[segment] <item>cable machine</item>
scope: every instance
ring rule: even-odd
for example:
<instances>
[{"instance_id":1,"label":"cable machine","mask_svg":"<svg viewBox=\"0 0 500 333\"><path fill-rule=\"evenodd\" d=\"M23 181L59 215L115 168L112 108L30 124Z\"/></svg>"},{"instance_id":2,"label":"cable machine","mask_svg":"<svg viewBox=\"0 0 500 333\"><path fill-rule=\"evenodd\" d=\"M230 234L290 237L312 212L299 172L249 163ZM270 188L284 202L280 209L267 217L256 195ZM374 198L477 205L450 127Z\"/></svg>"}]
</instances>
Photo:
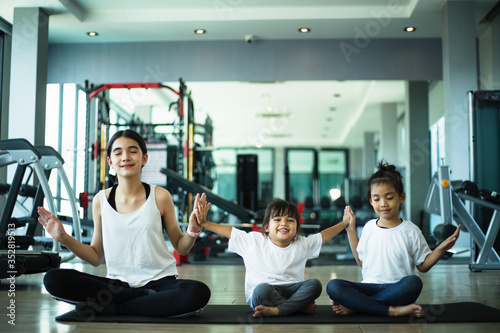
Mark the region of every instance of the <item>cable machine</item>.
<instances>
[{"instance_id":1,"label":"cable machine","mask_svg":"<svg viewBox=\"0 0 500 333\"><path fill-rule=\"evenodd\" d=\"M106 162L106 145L109 139L111 127L120 128L132 128L142 135L148 143L154 141L154 127L159 126L168 126L172 128L171 134L177 141L176 145L167 145L165 149L166 157L166 166L192 182L195 177L195 168L197 164L195 160L195 128L194 103L183 80L179 78L179 86L177 90L167 85L160 83L113 83L105 84L94 87L86 83L87 100L86 133L86 145L84 193L80 197L85 213L84 219L88 219L88 211L89 193L95 193L114 184L115 179L109 175L109 167ZM153 89L167 89L177 96L177 100L169 105L169 111L176 107L176 118L174 122L165 124L147 123L138 118L127 117L124 112L120 112L120 107L110 99L109 90L114 89L138 89L136 88ZM190 213L192 206L192 193L182 190L166 177L166 184L158 184L166 187L173 195L178 211L178 222L183 223L186 210ZM110 109L115 110L121 119L116 124L110 121ZM210 131L209 136L211 145L211 137L212 125L208 118L204 127ZM158 150L163 148L152 148ZM158 168L158 175L161 175Z\"/></svg>"}]
</instances>

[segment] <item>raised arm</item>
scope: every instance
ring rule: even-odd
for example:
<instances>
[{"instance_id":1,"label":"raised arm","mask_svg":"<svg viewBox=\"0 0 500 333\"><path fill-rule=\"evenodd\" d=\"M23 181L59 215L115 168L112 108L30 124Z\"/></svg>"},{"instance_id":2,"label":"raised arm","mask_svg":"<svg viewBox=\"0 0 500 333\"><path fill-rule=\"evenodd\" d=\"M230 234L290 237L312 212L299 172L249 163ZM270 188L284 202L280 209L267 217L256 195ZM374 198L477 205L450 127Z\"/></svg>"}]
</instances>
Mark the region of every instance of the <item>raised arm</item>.
<instances>
[{"instance_id":1,"label":"raised arm","mask_svg":"<svg viewBox=\"0 0 500 333\"><path fill-rule=\"evenodd\" d=\"M39 216L38 221L44 228L54 239L62 244L70 251L83 260L94 266L99 266L104 261L104 252L102 244L102 238L100 212L99 194L93 199L93 210L94 230L91 245L84 244L78 241L71 236L67 234L60 220L43 207L38 207L38 212Z\"/></svg>"},{"instance_id":2,"label":"raised arm","mask_svg":"<svg viewBox=\"0 0 500 333\"><path fill-rule=\"evenodd\" d=\"M232 230L231 226L206 221L206 216L211 205L211 204L206 202L199 202L196 210L197 212L197 220L200 225L205 228L221 236L225 237L229 239L231 235Z\"/></svg>"},{"instance_id":3,"label":"raised arm","mask_svg":"<svg viewBox=\"0 0 500 333\"><path fill-rule=\"evenodd\" d=\"M346 230L350 247L354 257L358 266L362 267L362 262L359 258L358 252L357 251L357 247L359 242L359 238L356 230L355 217L355 216L351 208L347 207L345 212L351 217L349 225L346 228Z\"/></svg>"},{"instance_id":4,"label":"raised arm","mask_svg":"<svg viewBox=\"0 0 500 333\"><path fill-rule=\"evenodd\" d=\"M346 206L344 210L343 221L333 226L323 230L319 233L322 235L322 244L324 244L330 240L343 230L349 225L351 219L354 219L354 215L350 206Z\"/></svg>"},{"instance_id":5,"label":"raised arm","mask_svg":"<svg viewBox=\"0 0 500 333\"><path fill-rule=\"evenodd\" d=\"M435 248L434 251L427 255L423 263L417 266L417 269L421 272L427 272L438 262L445 252L452 248L455 244L459 236L461 225L459 225L454 233L440 244L440 245Z\"/></svg>"},{"instance_id":6,"label":"raised arm","mask_svg":"<svg viewBox=\"0 0 500 333\"><path fill-rule=\"evenodd\" d=\"M157 205L160 211L165 231L175 251L181 255L187 255L195 243L197 235L201 230L201 229L196 220L196 213L195 211L199 201L206 200L206 196L197 194L195 198L194 208L189 218L189 223L187 232L183 235L175 216L175 210L172 198L169 192L166 189L156 186L156 195Z\"/></svg>"}]
</instances>

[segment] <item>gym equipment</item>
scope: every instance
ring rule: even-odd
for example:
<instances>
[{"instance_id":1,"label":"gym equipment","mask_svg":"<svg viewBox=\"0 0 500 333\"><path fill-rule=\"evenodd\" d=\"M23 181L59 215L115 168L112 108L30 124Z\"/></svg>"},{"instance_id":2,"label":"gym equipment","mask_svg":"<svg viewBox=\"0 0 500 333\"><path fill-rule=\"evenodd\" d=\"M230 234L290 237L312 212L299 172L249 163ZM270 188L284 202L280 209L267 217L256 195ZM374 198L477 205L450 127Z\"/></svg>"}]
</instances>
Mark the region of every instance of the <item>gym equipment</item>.
<instances>
[{"instance_id":1,"label":"gym equipment","mask_svg":"<svg viewBox=\"0 0 500 333\"><path fill-rule=\"evenodd\" d=\"M429 213L441 215L443 222L442 231L443 229L443 238L445 228L449 228L448 234L453 228L452 223L454 219L457 224L461 224L471 235L471 255L469 267L471 271L476 272L486 269L500 269L500 257L493 246L500 227L500 205L469 194L465 191L460 191L454 190L453 184L460 185L461 181L455 182L450 182L450 172L448 166L441 166L432 179L425 201L425 210ZM493 209L493 214L488 226L486 235L481 229L467 209L463 200L468 201L476 205ZM479 250L476 257L476 246Z\"/></svg>"},{"instance_id":2,"label":"gym equipment","mask_svg":"<svg viewBox=\"0 0 500 333\"><path fill-rule=\"evenodd\" d=\"M38 226L38 220L37 207L42 205L44 198L46 198L49 211L55 215L56 211L54 203L54 198L48 184L48 179L52 169L57 169L70 198L73 194L63 168L64 161L56 151L49 147L43 146L36 148L24 139L9 139L0 141L0 167L18 163L16 169L0 219L0 242L2 250L0 256L0 279L9 276L44 272L50 269L59 267L61 260L66 261L71 259L75 256L70 254L61 258L59 254L60 244L53 239L52 251L26 251L30 246L35 245L35 232ZM33 199L33 207L30 212L30 216L19 218L12 217L27 169L33 168L39 184ZM76 208L76 201L72 201L72 206L75 207L74 213L73 224L76 238L79 239L79 220ZM22 226L26 226L25 235L17 235L15 230Z\"/></svg>"},{"instance_id":3,"label":"gym equipment","mask_svg":"<svg viewBox=\"0 0 500 333\"><path fill-rule=\"evenodd\" d=\"M115 180L109 173L109 168L106 162L105 150L111 127L118 129L123 128L130 128L134 129L143 136L147 143L150 154L150 161L143 171L143 181L165 187L165 176L158 171L160 167L166 167L171 169L190 180L201 182L206 185L214 183L210 176L210 171L213 167L211 155L211 151L201 152L197 151L194 139L195 134L202 134L204 145L212 145L213 123L208 117L204 125L195 124L194 117L194 104L185 84L181 77L178 90L161 83L110 83L94 87L87 82L85 89L88 97L87 110L86 146L84 192L88 195L113 185ZM169 104L169 110L175 105L177 117L173 123L163 124L145 123L129 114L109 98L108 91L112 89L134 89L134 88L157 89L168 89L176 95L176 100ZM192 194L180 192L174 199L176 204L181 203L189 215L192 204ZM154 131L155 126L172 126L172 132L168 134L174 137L175 144L169 144L165 134L159 134ZM115 110L119 119L116 123L111 123L110 116L110 109ZM185 210L178 209L178 221L184 221ZM88 210L84 208L84 219L88 218ZM167 181L166 187L170 190L173 186ZM195 132L201 128L204 129L203 133Z\"/></svg>"},{"instance_id":4,"label":"gym equipment","mask_svg":"<svg viewBox=\"0 0 500 333\"><path fill-rule=\"evenodd\" d=\"M181 175L172 170L163 167L160 172L166 175L168 180L177 185L181 190L192 194L205 193L208 201L225 211L237 217L243 221L254 221L258 218L257 213L219 195L213 192L209 189L192 181L187 180Z\"/></svg>"},{"instance_id":5,"label":"gym equipment","mask_svg":"<svg viewBox=\"0 0 500 333\"><path fill-rule=\"evenodd\" d=\"M262 223L263 215L261 210L256 212L240 205L236 202L227 199L213 192L209 189L195 182L187 180L182 176L174 171L167 168L163 168L159 171L166 175L169 181L178 186L178 192L181 191L192 194L205 193L207 197L207 201L225 211L226 213L223 218L227 217L227 214L231 214L243 221L248 221L251 223L231 224L231 226L242 228L249 228L252 230L257 230L261 227L258 223ZM307 225L303 224L300 228L311 229L318 229L318 225ZM219 223L223 220L216 222Z\"/></svg>"},{"instance_id":6,"label":"gym equipment","mask_svg":"<svg viewBox=\"0 0 500 333\"><path fill-rule=\"evenodd\" d=\"M497 153L500 151L500 90L495 91L472 91L468 92L469 104L469 151L470 155L469 159L470 179L479 189L485 189L500 190L500 154ZM471 214L482 229L485 233L488 227L488 222L492 217L492 210L482 205L472 205L470 210ZM500 237L497 237L493 246L496 251L500 253ZM480 196L488 201L488 194L484 193ZM474 196L477 194L470 194Z\"/></svg>"},{"instance_id":7,"label":"gym equipment","mask_svg":"<svg viewBox=\"0 0 500 333\"><path fill-rule=\"evenodd\" d=\"M105 152L110 133L110 127L114 126L118 128L132 128L142 135L145 139L152 138L151 135L155 126L173 126L175 134L178 140L178 151L182 153L177 155L177 166L180 173L184 173L183 167L184 163L183 159L184 131L184 109L185 87L184 82L180 78L180 86L178 91L167 85L155 82L145 83L113 83L103 84L94 88L89 86L87 81L86 88L88 98L87 109L87 113L86 144L85 151L89 152L85 158L85 172L84 193L95 193L102 189L112 186L115 182L108 177L109 173L109 168L106 162L106 157ZM157 124L145 123L128 115L115 124L110 122L109 112L112 107L115 110L121 108L117 105L109 106L113 103L106 94L111 89L133 89L135 88L160 89L168 89L178 96L177 105L178 121L174 124ZM87 209L84 212L84 218L87 218ZM97 107L97 112L92 108ZM95 99L97 103L91 103ZM95 167L90 165L94 163Z\"/></svg>"},{"instance_id":8,"label":"gym equipment","mask_svg":"<svg viewBox=\"0 0 500 333\"><path fill-rule=\"evenodd\" d=\"M184 198L189 194L205 193L209 202L224 211L221 219L216 223L220 223L231 214L243 221L250 221L250 223L244 223L237 225L231 225L236 227L249 228L253 230L257 230L257 219L259 218L257 213L223 197L213 192L205 186L196 183L185 178L173 170L167 168L163 168L159 171L166 175L168 183L177 188L172 194L178 195ZM219 236L213 237L211 232L207 232L198 237L190 253L196 253L197 250L208 248L216 248L228 245L222 243ZM186 210L187 201L183 199L178 201L178 205L179 215ZM187 223L181 223L182 220L178 220L180 225L187 227Z\"/></svg>"},{"instance_id":9,"label":"gym equipment","mask_svg":"<svg viewBox=\"0 0 500 333\"><path fill-rule=\"evenodd\" d=\"M58 175L62 182L68 196L72 213L73 229L74 237L76 240L81 242L81 223L79 215L78 206L74 193L64 169L64 161L60 154L53 148L49 146L35 146L42 156L41 159L41 163L46 171L47 172L47 179L50 174L50 170L56 170ZM70 253L63 256L60 261L64 262L69 261L75 257L74 253ZM59 252L60 248L60 243L55 242L56 246L55 250Z\"/></svg>"},{"instance_id":10,"label":"gym equipment","mask_svg":"<svg viewBox=\"0 0 500 333\"><path fill-rule=\"evenodd\" d=\"M242 154L237 156L237 199L239 205L247 208L253 211L256 211L258 206L258 156L255 154Z\"/></svg>"}]
</instances>

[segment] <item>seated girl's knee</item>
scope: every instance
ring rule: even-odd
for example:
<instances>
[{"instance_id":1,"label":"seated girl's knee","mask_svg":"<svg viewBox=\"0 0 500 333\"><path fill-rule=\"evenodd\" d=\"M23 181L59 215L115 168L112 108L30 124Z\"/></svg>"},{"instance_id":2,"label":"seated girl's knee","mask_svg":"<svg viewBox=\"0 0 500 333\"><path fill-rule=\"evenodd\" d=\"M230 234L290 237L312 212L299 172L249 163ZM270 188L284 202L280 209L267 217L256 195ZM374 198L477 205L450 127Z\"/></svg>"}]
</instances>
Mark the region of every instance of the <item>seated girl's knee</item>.
<instances>
[{"instance_id":1,"label":"seated girl's knee","mask_svg":"<svg viewBox=\"0 0 500 333\"><path fill-rule=\"evenodd\" d=\"M341 291L343 284L343 280L337 279L333 279L328 282L326 289L328 295L332 298L339 293L341 293Z\"/></svg>"},{"instance_id":2,"label":"seated girl's knee","mask_svg":"<svg viewBox=\"0 0 500 333\"><path fill-rule=\"evenodd\" d=\"M273 290L273 289L270 284L266 283L260 283L254 288L254 292L261 293L265 292L269 292Z\"/></svg>"},{"instance_id":3,"label":"seated girl's knee","mask_svg":"<svg viewBox=\"0 0 500 333\"><path fill-rule=\"evenodd\" d=\"M71 277L73 273L73 270L67 269L53 268L48 271L44 274L43 281L44 286L47 291L53 296L58 296L62 291L67 290L70 286L73 287L71 283Z\"/></svg>"},{"instance_id":4,"label":"seated girl's knee","mask_svg":"<svg viewBox=\"0 0 500 333\"><path fill-rule=\"evenodd\" d=\"M313 287L319 288L322 289L322 285L319 279L313 278L314 279L309 279L305 281L307 284Z\"/></svg>"},{"instance_id":5,"label":"seated girl's knee","mask_svg":"<svg viewBox=\"0 0 500 333\"><path fill-rule=\"evenodd\" d=\"M403 288L406 292L408 296L409 297L413 299L413 303L418 298L423 288L423 283L421 279L417 276L415 275L411 275L405 277L400 281L403 282Z\"/></svg>"},{"instance_id":6,"label":"seated girl's knee","mask_svg":"<svg viewBox=\"0 0 500 333\"><path fill-rule=\"evenodd\" d=\"M200 281L196 288L197 292L196 294L202 306L205 306L209 301L211 297L211 291L209 287L205 284L201 282Z\"/></svg>"},{"instance_id":7,"label":"seated girl's knee","mask_svg":"<svg viewBox=\"0 0 500 333\"><path fill-rule=\"evenodd\" d=\"M209 300L211 296L211 291L209 287L205 284L203 282L199 282L197 290L198 290L198 295L201 295L202 297L203 298Z\"/></svg>"},{"instance_id":8,"label":"seated girl's knee","mask_svg":"<svg viewBox=\"0 0 500 333\"><path fill-rule=\"evenodd\" d=\"M308 287L306 287L315 298L316 296L316 298L320 296L323 288L321 283L318 279L312 278L314 279L309 279L305 281L304 280L304 284Z\"/></svg>"},{"instance_id":9,"label":"seated girl's knee","mask_svg":"<svg viewBox=\"0 0 500 333\"><path fill-rule=\"evenodd\" d=\"M46 272L43 278L43 282L46 288L55 285L59 284L60 279L63 278L64 272L63 270L57 268L53 268Z\"/></svg>"},{"instance_id":10,"label":"seated girl's knee","mask_svg":"<svg viewBox=\"0 0 500 333\"><path fill-rule=\"evenodd\" d=\"M185 280L187 281L185 286L183 287L187 289L187 293L190 293L195 297L202 300L207 299L207 303L211 296L211 291L209 287L204 283L200 281L194 280Z\"/></svg>"},{"instance_id":11,"label":"seated girl's knee","mask_svg":"<svg viewBox=\"0 0 500 333\"><path fill-rule=\"evenodd\" d=\"M405 280L405 283L413 288L418 289L422 289L423 285L421 278L415 275L410 275L405 277L401 280Z\"/></svg>"}]
</instances>

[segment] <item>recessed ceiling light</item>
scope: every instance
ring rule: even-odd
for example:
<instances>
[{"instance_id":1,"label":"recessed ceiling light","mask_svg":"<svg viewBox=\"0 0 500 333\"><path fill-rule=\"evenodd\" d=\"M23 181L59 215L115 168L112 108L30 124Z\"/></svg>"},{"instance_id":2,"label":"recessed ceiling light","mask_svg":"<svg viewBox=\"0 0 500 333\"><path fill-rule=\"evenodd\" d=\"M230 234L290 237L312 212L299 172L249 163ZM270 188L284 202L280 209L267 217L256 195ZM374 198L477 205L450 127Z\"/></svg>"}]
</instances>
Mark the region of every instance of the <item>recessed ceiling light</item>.
<instances>
[{"instance_id":1,"label":"recessed ceiling light","mask_svg":"<svg viewBox=\"0 0 500 333\"><path fill-rule=\"evenodd\" d=\"M194 32L196 34L205 34L206 32L206 30L204 29L195 29Z\"/></svg>"},{"instance_id":2,"label":"recessed ceiling light","mask_svg":"<svg viewBox=\"0 0 500 333\"><path fill-rule=\"evenodd\" d=\"M406 27L405 26L404 31L409 32L413 32L417 29L415 27L409 26L410 27Z\"/></svg>"},{"instance_id":3,"label":"recessed ceiling light","mask_svg":"<svg viewBox=\"0 0 500 333\"><path fill-rule=\"evenodd\" d=\"M272 111L270 112L266 110L266 112L260 113L256 113L256 114L257 117L270 118L290 117L290 113L286 112L274 112Z\"/></svg>"},{"instance_id":4,"label":"recessed ceiling light","mask_svg":"<svg viewBox=\"0 0 500 333\"><path fill-rule=\"evenodd\" d=\"M302 27L304 28L300 28L297 30L301 33L309 33L311 31L310 28L308 28Z\"/></svg>"},{"instance_id":5,"label":"recessed ceiling light","mask_svg":"<svg viewBox=\"0 0 500 333\"><path fill-rule=\"evenodd\" d=\"M290 133L264 133L264 136L274 138L285 138L290 137L293 135Z\"/></svg>"},{"instance_id":6,"label":"recessed ceiling light","mask_svg":"<svg viewBox=\"0 0 500 333\"><path fill-rule=\"evenodd\" d=\"M94 31L90 31L92 32L87 32L87 35L91 37L95 37L98 36L98 33Z\"/></svg>"}]
</instances>

